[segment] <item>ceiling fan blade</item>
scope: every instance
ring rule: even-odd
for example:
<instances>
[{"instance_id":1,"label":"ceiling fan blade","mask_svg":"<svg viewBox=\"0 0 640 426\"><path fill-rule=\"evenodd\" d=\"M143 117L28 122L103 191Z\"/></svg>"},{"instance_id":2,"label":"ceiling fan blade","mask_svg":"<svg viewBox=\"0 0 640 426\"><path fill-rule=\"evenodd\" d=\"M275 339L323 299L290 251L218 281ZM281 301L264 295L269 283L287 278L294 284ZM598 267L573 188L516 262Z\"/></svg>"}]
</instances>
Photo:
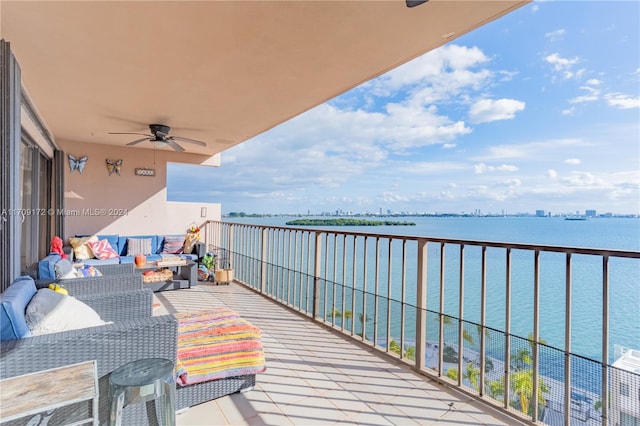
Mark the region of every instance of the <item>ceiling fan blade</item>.
<instances>
[{"instance_id":1,"label":"ceiling fan blade","mask_svg":"<svg viewBox=\"0 0 640 426\"><path fill-rule=\"evenodd\" d=\"M152 135L142 133L126 132L110 132L107 134L119 134L126 135L144 135L142 136L152 137Z\"/></svg>"},{"instance_id":2,"label":"ceiling fan blade","mask_svg":"<svg viewBox=\"0 0 640 426\"><path fill-rule=\"evenodd\" d=\"M149 140L149 138L147 137L139 139L138 139L128 143L126 145L130 146L133 145Z\"/></svg>"},{"instance_id":3,"label":"ceiling fan blade","mask_svg":"<svg viewBox=\"0 0 640 426\"><path fill-rule=\"evenodd\" d=\"M205 142L200 141L192 139L181 137L176 136L172 136L168 138L171 139L172 139L190 143L195 144L201 146L207 146Z\"/></svg>"},{"instance_id":4,"label":"ceiling fan blade","mask_svg":"<svg viewBox=\"0 0 640 426\"><path fill-rule=\"evenodd\" d=\"M171 138L167 138L166 141L174 150L180 152L184 152L185 150L183 147L178 144L173 140Z\"/></svg>"}]
</instances>

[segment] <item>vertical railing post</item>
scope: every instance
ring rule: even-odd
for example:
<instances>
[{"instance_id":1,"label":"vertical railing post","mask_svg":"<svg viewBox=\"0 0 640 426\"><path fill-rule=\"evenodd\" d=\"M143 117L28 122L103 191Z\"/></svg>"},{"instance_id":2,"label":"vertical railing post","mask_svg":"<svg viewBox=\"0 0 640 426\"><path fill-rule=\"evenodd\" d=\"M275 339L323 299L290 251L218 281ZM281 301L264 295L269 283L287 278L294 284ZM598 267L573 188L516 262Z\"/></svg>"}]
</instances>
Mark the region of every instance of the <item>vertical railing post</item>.
<instances>
[{"instance_id":1,"label":"vertical railing post","mask_svg":"<svg viewBox=\"0 0 640 426\"><path fill-rule=\"evenodd\" d=\"M609 374L609 303L609 257L605 255L603 258L603 272L602 277L603 281L602 292L602 366L603 364L602 377L601 403L602 425L605 426L608 424L609 410L609 403L608 399L609 391L609 384L608 380Z\"/></svg>"},{"instance_id":2,"label":"vertical railing post","mask_svg":"<svg viewBox=\"0 0 640 426\"><path fill-rule=\"evenodd\" d=\"M564 356L565 360L564 369L564 386L563 405L564 409L563 416L565 425L571 425L571 337L571 296L572 290L571 267L571 253L566 253L565 274L565 340L564 344L565 348Z\"/></svg>"},{"instance_id":3,"label":"vertical railing post","mask_svg":"<svg viewBox=\"0 0 640 426\"><path fill-rule=\"evenodd\" d=\"M504 371L504 385L503 406L504 410L509 408L510 388L510 355L511 349L510 345L511 301L511 248L506 248L506 258L505 297L505 338Z\"/></svg>"},{"instance_id":4,"label":"vertical railing post","mask_svg":"<svg viewBox=\"0 0 640 426\"><path fill-rule=\"evenodd\" d=\"M367 255L368 237L366 236L364 237L363 258L363 279L362 302L362 319L361 323L362 331L362 340L366 340L366 330L367 314L366 305L367 283L367 265L368 267L367 259Z\"/></svg>"},{"instance_id":5,"label":"vertical railing post","mask_svg":"<svg viewBox=\"0 0 640 426\"><path fill-rule=\"evenodd\" d=\"M320 295L321 263L321 235L319 232L315 232L314 235L315 242L314 259L314 270L313 274L314 278L313 285L313 293L312 316L313 320L317 320L319 312Z\"/></svg>"},{"instance_id":6,"label":"vertical railing post","mask_svg":"<svg viewBox=\"0 0 640 426\"><path fill-rule=\"evenodd\" d=\"M533 325L532 360L533 366L532 378L533 376L532 401L529 403L532 404L532 421L535 423L538 419L538 395L540 391L539 386L539 319L540 279L540 253L537 249L534 254L534 284L533 307Z\"/></svg>"},{"instance_id":7,"label":"vertical railing post","mask_svg":"<svg viewBox=\"0 0 640 426\"><path fill-rule=\"evenodd\" d=\"M265 259L266 259L267 247L267 243L268 239L267 236L268 228L262 228L262 236L260 257L259 261L261 266L260 287L260 291L263 295L265 293L266 285L266 272L267 267Z\"/></svg>"},{"instance_id":8,"label":"vertical railing post","mask_svg":"<svg viewBox=\"0 0 640 426\"><path fill-rule=\"evenodd\" d=\"M486 338L485 334L486 314L486 285L487 247L483 245L481 255L481 293L480 297L481 309L480 316L479 337L480 341L479 345L480 355L480 365L479 388L479 394L484 395L485 382L486 378L485 370L486 360Z\"/></svg>"},{"instance_id":9,"label":"vertical railing post","mask_svg":"<svg viewBox=\"0 0 640 426\"><path fill-rule=\"evenodd\" d=\"M374 283L374 298L373 331L373 342L375 346L378 341L378 326L379 318L378 320L379 298L379 286L380 248L380 237L377 235L375 245L375 260Z\"/></svg>"},{"instance_id":10,"label":"vertical railing post","mask_svg":"<svg viewBox=\"0 0 640 426\"><path fill-rule=\"evenodd\" d=\"M400 359L404 358L405 350L405 329L406 307L406 251L407 240L402 238L401 268L401 294L400 317Z\"/></svg>"},{"instance_id":11,"label":"vertical railing post","mask_svg":"<svg viewBox=\"0 0 640 426\"><path fill-rule=\"evenodd\" d=\"M438 375L442 377L444 361L443 359L444 339L444 327L445 315L444 317L445 303L444 301L445 297L445 246L444 242L440 242L440 264L439 268L440 273L439 288L439 324L438 357Z\"/></svg>"},{"instance_id":12,"label":"vertical railing post","mask_svg":"<svg viewBox=\"0 0 640 426\"><path fill-rule=\"evenodd\" d=\"M465 245L461 244L459 254L460 257L459 262L459 290L458 313L458 378L457 383L460 388L462 386L463 372L463 362L465 358L464 353L464 320L463 322L464 314L464 259Z\"/></svg>"},{"instance_id":13,"label":"vertical railing post","mask_svg":"<svg viewBox=\"0 0 640 426\"><path fill-rule=\"evenodd\" d=\"M353 245L352 268L352 280L351 303L351 326L350 335L353 336L355 332L355 325L356 303L356 294L357 272L357 237L355 234L353 237Z\"/></svg>"},{"instance_id":14,"label":"vertical railing post","mask_svg":"<svg viewBox=\"0 0 640 426\"><path fill-rule=\"evenodd\" d=\"M426 332L427 318L426 319L427 306L427 241L422 239L418 241L417 256L417 278L416 311L415 362L415 367L419 372L425 368L426 342Z\"/></svg>"},{"instance_id":15,"label":"vertical railing post","mask_svg":"<svg viewBox=\"0 0 640 426\"><path fill-rule=\"evenodd\" d=\"M233 264L234 264L238 263L236 258L236 254L234 252L234 246L233 242L234 234L234 229L235 225L234 224L230 224L228 230L227 250L229 262L231 262L231 256L234 256L234 260ZM234 265L230 265L231 268Z\"/></svg>"}]
</instances>

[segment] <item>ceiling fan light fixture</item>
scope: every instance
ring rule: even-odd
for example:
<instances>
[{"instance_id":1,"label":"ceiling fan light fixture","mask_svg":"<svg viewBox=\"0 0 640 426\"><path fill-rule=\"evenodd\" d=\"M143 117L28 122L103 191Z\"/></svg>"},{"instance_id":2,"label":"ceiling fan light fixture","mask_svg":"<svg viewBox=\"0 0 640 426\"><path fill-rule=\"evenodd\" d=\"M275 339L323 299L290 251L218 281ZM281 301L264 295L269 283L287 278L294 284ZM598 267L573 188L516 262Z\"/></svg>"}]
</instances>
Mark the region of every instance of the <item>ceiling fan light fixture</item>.
<instances>
[{"instance_id":1,"label":"ceiling fan light fixture","mask_svg":"<svg viewBox=\"0 0 640 426\"><path fill-rule=\"evenodd\" d=\"M151 140L152 144L157 148L162 148L166 146L167 144L167 142L163 140Z\"/></svg>"}]
</instances>

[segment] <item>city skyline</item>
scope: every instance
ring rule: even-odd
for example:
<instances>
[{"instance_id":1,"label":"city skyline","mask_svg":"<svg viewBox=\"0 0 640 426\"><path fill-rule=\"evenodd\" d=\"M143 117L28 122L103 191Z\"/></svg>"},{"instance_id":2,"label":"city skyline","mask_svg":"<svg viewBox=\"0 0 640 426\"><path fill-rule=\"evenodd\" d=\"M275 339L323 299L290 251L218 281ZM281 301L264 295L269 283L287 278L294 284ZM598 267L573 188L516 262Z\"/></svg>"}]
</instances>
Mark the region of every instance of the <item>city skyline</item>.
<instances>
[{"instance_id":1,"label":"city skyline","mask_svg":"<svg viewBox=\"0 0 640 426\"><path fill-rule=\"evenodd\" d=\"M380 206L393 211L469 212L477 209L488 211L534 212L539 209L567 213L589 209L620 214L640 214L640 2L563 2L535 1L511 13L298 116L221 154L222 166L217 168L170 164L167 185L169 200L221 202L223 214L234 211L283 213L314 211L377 211Z\"/></svg>"}]
</instances>

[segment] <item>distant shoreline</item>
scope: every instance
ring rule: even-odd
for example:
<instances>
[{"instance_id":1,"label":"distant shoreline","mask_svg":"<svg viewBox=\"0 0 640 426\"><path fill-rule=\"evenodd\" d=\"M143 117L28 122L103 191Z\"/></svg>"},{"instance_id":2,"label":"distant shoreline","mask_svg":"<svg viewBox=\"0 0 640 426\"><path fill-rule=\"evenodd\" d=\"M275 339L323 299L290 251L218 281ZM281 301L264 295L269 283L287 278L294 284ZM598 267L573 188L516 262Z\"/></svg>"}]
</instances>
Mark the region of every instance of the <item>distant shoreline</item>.
<instances>
[{"instance_id":1,"label":"distant shoreline","mask_svg":"<svg viewBox=\"0 0 640 426\"><path fill-rule=\"evenodd\" d=\"M299 219L286 222L286 225L305 226L415 226L416 224L412 222L402 221L386 221L362 219L340 218L338 219Z\"/></svg>"},{"instance_id":2,"label":"distant shoreline","mask_svg":"<svg viewBox=\"0 0 640 426\"><path fill-rule=\"evenodd\" d=\"M348 219L361 218L397 218L408 217L453 218L525 218L548 219L558 218L575 217L575 214L562 214L539 216L532 214L525 213L509 214L467 214L445 213L399 214L359 214L345 215L307 214L297 214L293 213L289 214L275 213L256 213L231 212L220 216L226 218L253 218L276 217L292 217L305 218L314 217L312 218L325 217L328 219L337 219L344 218ZM589 219L626 218L639 219L640 215L636 214L612 214L608 213L588 217ZM578 216L582 218L587 216Z\"/></svg>"}]
</instances>

